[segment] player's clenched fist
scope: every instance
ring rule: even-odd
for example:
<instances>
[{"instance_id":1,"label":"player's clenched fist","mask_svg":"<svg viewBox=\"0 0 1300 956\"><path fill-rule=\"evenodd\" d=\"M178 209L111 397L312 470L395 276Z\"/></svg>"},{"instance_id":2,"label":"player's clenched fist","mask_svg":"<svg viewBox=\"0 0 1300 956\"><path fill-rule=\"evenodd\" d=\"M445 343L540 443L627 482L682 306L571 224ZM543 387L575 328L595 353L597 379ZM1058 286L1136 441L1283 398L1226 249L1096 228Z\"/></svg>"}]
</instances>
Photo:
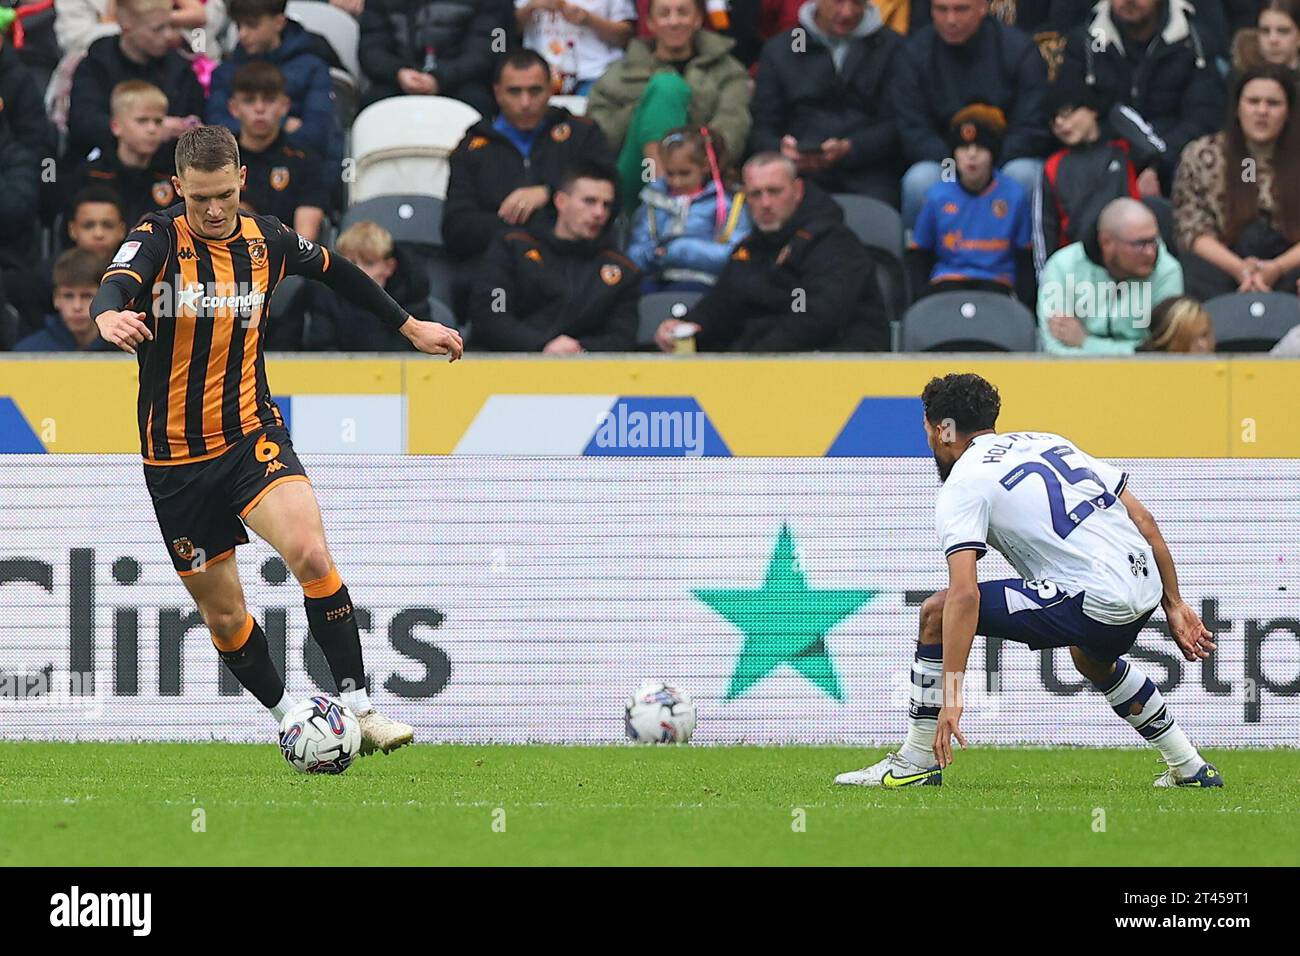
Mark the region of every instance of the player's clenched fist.
<instances>
[{"instance_id":1,"label":"player's clenched fist","mask_svg":"<svg viewBox=\"0 0 1300 956\"><path fill-rule=\"evenodd\" d=\"M399 329L417 349L428 354L449 354L451 362L461 357L464 348L462 338L458 332L439 323L409 318Z\"/></svg>"},{"instance_id":2,"label":"player's clenched fist","mask_svg":"<svg viewBox=\"0 0 1300 956\"><path fill-rule=\"evenodd\" d=\"M136 354L135 346L146 339L150 340L154 338L145 321L146 313L135 311L119 311L109 310L100 314L95 320L100 334L103 339L132 354Z\"/></svg>"}]
</instances>

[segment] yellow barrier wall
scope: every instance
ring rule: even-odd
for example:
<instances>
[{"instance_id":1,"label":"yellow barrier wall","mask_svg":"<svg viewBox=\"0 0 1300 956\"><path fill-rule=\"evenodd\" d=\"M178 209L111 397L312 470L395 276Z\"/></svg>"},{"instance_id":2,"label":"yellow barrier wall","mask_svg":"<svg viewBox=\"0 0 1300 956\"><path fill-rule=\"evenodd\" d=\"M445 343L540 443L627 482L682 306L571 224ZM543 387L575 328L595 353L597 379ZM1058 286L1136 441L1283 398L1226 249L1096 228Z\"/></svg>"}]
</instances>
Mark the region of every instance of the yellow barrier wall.
<instances>
[{"instance_id":1,"label":"yellow barrier wall","mask_svg":"<svg viewBox=\"0 0 1300 956\"><path fill-rule=\"evenodd\" d=\"M587 358L572 360L470 356L457 364L425 357L405 359L281 357L267 360L274 395L406 395L407 451L425 454L450 454L492 395L692 396L736 455L823 456L863 397L915 397L930 377L954 371L977 371L998 385L1003 397L1002 430L1035 429L1061 432L1096 455L1172 457L1300 457L1300 367L1293 361L1262 358L1081 360L963 357L885 358ZM43 446L50 452L137 452L134 359L113 357L84 359L0 359L0 401L7 396Z\"/></svg>"}]
</instances>

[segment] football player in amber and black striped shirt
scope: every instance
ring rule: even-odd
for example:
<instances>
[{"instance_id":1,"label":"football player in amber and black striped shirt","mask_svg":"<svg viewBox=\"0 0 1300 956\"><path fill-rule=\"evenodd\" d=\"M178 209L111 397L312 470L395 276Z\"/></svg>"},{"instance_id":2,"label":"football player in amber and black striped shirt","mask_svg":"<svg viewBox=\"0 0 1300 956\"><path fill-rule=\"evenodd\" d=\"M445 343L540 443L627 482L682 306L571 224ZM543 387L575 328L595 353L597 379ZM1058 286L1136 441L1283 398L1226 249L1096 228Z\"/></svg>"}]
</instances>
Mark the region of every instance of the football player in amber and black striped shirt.
<instances>
[{"instance_id":1,"label":"football player in amber and black striped shirt","mask_svg":"<svg viewBox=\"0 0 1300 956\"><path fill-rule=\"evenodd\" d=\"M288 274L319 280L407 337L419 351L458 358L464 349L458 332L435 323L415 320L351 262L300 236L273 217L240 213L239 201L246 174L232 133L220 126L190 130L177 141L174 186L184 203L146 217L131 231L106 270L90 310L104 339L138 356L140 386L137 411L146 482L175 567L199 607L222 659L247 690L280 719L292 704L269 653L266 635L247 611L235 563L235 546L249 542L245 524L273 546L302 584L310 632L324 652L344 703L360 717L364 753L410 743L413 728L375 714L368 699L359 635L351 601L326 544L318 504L268 387L263 358L263 327L275 285Z\"/></svg>"}]
</instances>

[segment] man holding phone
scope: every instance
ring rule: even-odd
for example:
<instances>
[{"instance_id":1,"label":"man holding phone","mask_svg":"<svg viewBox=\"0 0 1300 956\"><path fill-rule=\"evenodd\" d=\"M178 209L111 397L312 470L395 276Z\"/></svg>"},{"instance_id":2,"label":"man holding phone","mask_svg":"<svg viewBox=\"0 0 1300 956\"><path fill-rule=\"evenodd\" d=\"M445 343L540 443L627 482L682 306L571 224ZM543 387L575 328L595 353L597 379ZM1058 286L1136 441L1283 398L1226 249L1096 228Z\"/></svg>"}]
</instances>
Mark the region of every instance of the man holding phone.
<instances>
[{"instance_id":1,"label":"man holding phone","mask_svg":"<svg viewBox=\"0 0 1300 956\"><path fill-rule=\"evenodd\" d=\"M799 173L828 192L850 192L872 196L897 207L901 172L901 151L894 114L894 99L889 90L894 60L905 40L884 25L876 7L865 0L816 0L801 7L796 30L773 37L763 47L751 109L754 121L750 141L751 152L775 151L794 162Z\"/></svg>"}]
</instances>

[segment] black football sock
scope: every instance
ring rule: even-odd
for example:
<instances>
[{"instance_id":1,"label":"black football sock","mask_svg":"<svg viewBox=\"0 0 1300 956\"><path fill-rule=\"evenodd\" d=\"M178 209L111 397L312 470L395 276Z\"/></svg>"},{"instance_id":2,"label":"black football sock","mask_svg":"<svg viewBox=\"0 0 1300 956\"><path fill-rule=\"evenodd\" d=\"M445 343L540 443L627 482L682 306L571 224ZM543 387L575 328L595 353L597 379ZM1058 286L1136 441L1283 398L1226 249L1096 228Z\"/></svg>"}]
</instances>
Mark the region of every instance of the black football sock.
<instances>
[{"instance_id":1,"label":"black football sock","mask_svg":"<svg viewBox=\"0 0 1300 956\"><path fill-rule=\"evenodd\" d=\"M285 693L285 684L271 657L265 633L250 614L240 634L228 642L222 641L233 649L226 650L214 640L221 659L239 683L265 707L274 708L282 703Z\"/></svg>"},{"instance_id":2,"label":"black football sock","mask_svg":"<svg viewBox=\"0 0 1300 956\"><path fill-rule=\"evenodd\" d=\"M350 707L365 699L366 681L359 631L349 593L335 567L326 576L317 580L303 583L305 608L312 637L321 648L341 696Z\"/></svg>"}]
</instances>

